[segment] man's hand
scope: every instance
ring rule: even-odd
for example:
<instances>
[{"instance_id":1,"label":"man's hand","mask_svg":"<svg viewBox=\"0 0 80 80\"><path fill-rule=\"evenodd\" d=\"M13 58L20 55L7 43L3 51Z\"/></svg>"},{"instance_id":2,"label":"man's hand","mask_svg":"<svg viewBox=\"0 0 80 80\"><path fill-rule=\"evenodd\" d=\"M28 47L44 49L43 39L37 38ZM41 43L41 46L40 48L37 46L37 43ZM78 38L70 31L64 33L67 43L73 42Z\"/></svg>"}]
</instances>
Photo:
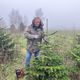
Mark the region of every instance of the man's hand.
<instances>
[{"instance_id":1,"label":"man's hand","mask_svg":"<svg viewBox=\"0 0 80 80\"><path fill-rule=\"evenodd\" d=\"M36 39L40 37L39 35L35 35L34 38Z\"/></svg>"}]
</instances>

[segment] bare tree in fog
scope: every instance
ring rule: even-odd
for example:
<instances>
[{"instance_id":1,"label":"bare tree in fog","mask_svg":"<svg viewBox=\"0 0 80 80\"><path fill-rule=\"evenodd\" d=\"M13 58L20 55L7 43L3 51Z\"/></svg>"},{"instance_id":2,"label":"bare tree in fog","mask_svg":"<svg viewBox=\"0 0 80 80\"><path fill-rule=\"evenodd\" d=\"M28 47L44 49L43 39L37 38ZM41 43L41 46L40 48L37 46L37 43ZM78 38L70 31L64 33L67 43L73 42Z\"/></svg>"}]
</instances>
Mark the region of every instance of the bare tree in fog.
<instances>
[{"instance_id":1,"label":"bare tree in fog","mask_svg":"<svg viewBox=\"0 0 80 80\"><path fill-rule=\"evenodd\" d=\"M22 32L24 31L26 27L23 22L21 22L19 27L19 31Z\"/></svg>"},{"instance_id":2,"label":"bare tree in fog","mask_svg":"<svg viewBox=\"0 0 80 80\"><path fill-rule=\"evenodd\" d=\"M0 28L6 28L7 26L5 21L2 16L0 19Z\"/></svg>"},{"instance_id":3,"label":"bare tree in fog","mask_svg":"<svg viewBox=\"0 0 80 80\"><path fill-rule=\"evenodd\" d=\"M19 26L19 31L22 32L24 31L28 24L28 19L26 15L22 17L22 21Z\"/></svg>"},{"instance_id":4,"label":"bare tree in fog","mask_svg":"<svg viewBox=\"0 0 80 80\"><path fill-rule=\"evenodd\" d=\"M10 30L12 33L16 32L16 29L14 24L11 24L10 26Z\"/></svg>"},{"instance_id":5,"label":"bare tree in fog","mask_svg":"<svg viewBox=\"0 0 80 80\"><path fill-rule=\"evenodd\" d=\"M23 18L23 23L26 27L28 24L28 19L26 15L24 15Z\"/></svg>"},{"instance_id":6,"label":"bare tree in fog","mask_svg":"<svg viewBox=\"0 0 80 80\"><path fill-rule=\"evenodd\" d=\"M18 27L22 21L22 17L19 12L18 10L12 9L12 10L9 16L10 20L10 24L12 25L13 24L17 29Z\"/></svg>"},{"instance_id":7,"label":"bare tree in fog","mask_svg":"<svg viewBox=\"0 0 80 80\"><path fill-rule=\"evenodd\" d=\"M43 21L44 19L44 14L41 8L37 9L35 12L35 16L40 17Z\"/></svg>"}]
</instances>

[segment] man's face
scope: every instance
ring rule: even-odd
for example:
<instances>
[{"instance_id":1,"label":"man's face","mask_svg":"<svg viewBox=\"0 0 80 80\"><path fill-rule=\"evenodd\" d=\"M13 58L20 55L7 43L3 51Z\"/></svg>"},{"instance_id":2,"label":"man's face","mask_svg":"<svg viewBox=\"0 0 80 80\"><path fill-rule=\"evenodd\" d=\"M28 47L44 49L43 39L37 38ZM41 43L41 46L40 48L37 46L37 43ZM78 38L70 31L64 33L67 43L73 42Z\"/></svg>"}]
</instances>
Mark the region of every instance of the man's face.
<instances>
[{"instance_id":1,"label":"man's face","mask_svg":"<svg viewBox=\"0 0 80 80\"><path fill-rule=\"evenodd\" d=\"M41 21L39 19L35 19L34 24L36 27L39 27Z\"/></svg>"}]
</instances>

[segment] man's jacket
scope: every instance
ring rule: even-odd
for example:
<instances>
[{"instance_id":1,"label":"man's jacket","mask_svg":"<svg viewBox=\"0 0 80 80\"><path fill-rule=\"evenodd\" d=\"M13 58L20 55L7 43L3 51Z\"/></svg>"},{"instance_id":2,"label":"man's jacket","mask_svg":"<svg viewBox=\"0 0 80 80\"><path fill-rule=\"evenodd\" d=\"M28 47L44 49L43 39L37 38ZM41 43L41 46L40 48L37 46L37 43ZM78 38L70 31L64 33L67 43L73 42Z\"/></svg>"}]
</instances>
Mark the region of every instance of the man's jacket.
<instances>
[{"instance_id":1,"label":"man's jacket","mask_svg":"<svg viewBox=\"0 0 80 80\"><path fill-rule=\"evenodd\" d=\"M42 43L42 39L44 38L44 35L45 37L43 29L39 28L36 29L36 30L32 27L34 26L29 26L25 29L24 36L25 34L25 38L27 38L27 48L30 52L31 50L31 54L32 53L39 51L39 49L38 45ZM39 38L35 38L35 35L39 35Z\"/></svg>"}]
</instances>

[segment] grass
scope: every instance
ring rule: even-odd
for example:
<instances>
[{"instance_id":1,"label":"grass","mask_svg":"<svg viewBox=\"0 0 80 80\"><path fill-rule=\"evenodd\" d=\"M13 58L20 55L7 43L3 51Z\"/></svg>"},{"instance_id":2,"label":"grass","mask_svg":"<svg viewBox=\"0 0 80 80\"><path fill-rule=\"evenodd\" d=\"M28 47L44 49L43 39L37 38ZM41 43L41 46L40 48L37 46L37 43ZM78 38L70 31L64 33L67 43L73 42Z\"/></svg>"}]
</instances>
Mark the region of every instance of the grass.
<instances>
[{"instance_id":1,"label":"grass","mask_svg":"<svg viewBox=\"0 0 80 80\"><path fill-rule=\"evenodd\" d=\"M4 70L4 72L3 72L0 70L0 80L16 80L15 69L19 68L23 68L24 66L24 62L26 50L26 39L22 36L14 36L15 39L14 39L17 44L17 46L18 44L20 48L19 49L18 57L14 60L6 65L0 65L1 68L0 69L5 69ZM73 33L69 31L70 32L66 31L68 32L59 32L56 34L54 35L56 36L51 37L51 42L56 45L58 45L57 49L63 57L64 60L64 58L67 54L65 53L73 46L74 40L74 34ZM66 63L69 64L70 67L70 63ZM21 79L24 80L26 79ZM79 35L79 32L78 33Z\"/></svg>"},{"instance_id":2,"label":"grass","mask_svg":"<svg viewBox=\"0 0 80 80\"><path fill-rule=\"evenodd\" d=\"M26 39L25 41L24 37L18 36L14 36L14 40L16 44L17 46L18 44L17 50L18 48L18 54L16 53L17 54L17 58L16 58L12 61L7 64L1 65L0 66L0 80L16 80L15 70L20 68L24 68L25 65L24 64L25 59L26 47ZM23 79L22 78L22 80L23 80ZM25 79L24 78L24 80L25 80Z\"/></svg>"}]
</instances>

